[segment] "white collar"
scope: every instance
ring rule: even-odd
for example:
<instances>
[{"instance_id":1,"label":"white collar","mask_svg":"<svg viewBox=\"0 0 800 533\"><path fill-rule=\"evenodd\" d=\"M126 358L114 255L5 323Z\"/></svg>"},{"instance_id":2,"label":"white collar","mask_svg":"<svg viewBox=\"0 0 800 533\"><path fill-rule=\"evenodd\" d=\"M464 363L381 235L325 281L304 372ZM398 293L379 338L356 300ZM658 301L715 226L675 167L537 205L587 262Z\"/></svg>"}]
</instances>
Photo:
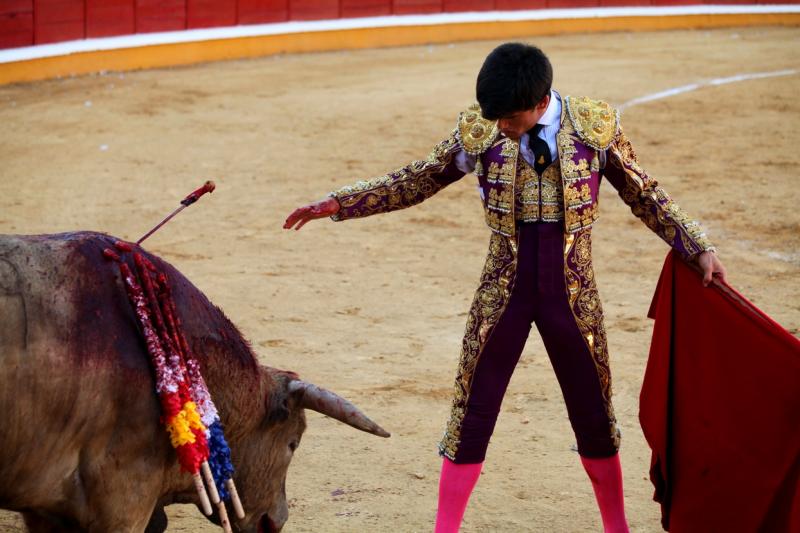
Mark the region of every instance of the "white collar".
<instances>
[{"instance_id":1,"label":"white collar","mask_svg":"<svg viewBox=\"0 0 800 533\"><path fill-rule=\"evenodd\" d=\"M550 92L550 100L547 108L545 112L538 121L537 124L550 125L558 123L561 117L561 97L556 91L552 90Z\"/></svg>"}]
</instances>

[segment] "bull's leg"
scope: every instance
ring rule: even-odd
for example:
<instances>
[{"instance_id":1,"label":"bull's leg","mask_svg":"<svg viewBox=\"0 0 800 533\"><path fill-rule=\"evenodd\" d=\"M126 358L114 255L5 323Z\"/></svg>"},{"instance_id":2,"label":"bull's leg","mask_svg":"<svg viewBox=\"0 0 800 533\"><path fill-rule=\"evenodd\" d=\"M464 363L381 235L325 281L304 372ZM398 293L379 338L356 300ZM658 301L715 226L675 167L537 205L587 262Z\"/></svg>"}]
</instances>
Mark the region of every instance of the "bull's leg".
<instances>
[{"instance_id":1,"label":"bull's leg","mask_svg":"<svg viewBox=\"0 0 800 533\"><path fill-rule=\"evenodd\" d=\"M157 499L159 487L152 484L142 483L136 485L136 490L118 490L112 494L106 493L102 495L92 491L88 504L91 513L87 529L87 533L103 533L111 531L118 532L140 533L145 530L153 517Z\"/></svg>"},{"instance_id":2,"label":"bull's leg","mask_svg":"<svg viewBox=\"0 0 800 533\"><path fill-rule=\"evenodd\" d=\"M140 533L147 528L161 493L164 477L163 464L140 448L121 450L112 446L111 452L104 456L100 453L86 451L81 454L80 467L80 492L83 498L71 498L76 506L75 513L88 533L123 532ZM136 439L132 436L123 440L130 443Z\"/></svg>"},{"instance_id":3,"label":"bull's leg","mask_svg":"<svg viewBox=\"0 0 800 533\"><path fill-rule=\"evenodd\" d=\"M146 493L135 494L131 493L122 497L110 497L100 505L94 505L90 508L94 514L88 522L83 521L87 526L85 530L88 533L103 533L112 531L122 533L140 533L146 530L153 514L153 509L156 501L146 502L140 500ZM164 531L157 529L154 531Z\"/></svg>"},{"instance_id":4,"label":"bull's leg","mask_svg":"<svg viewBox=\"0 0 800 533\"><path fill-rule=\"evenodd\" d=\"M72 520L68 518L43 513L27 512L23 512L22 515L27 530L31 533L78 533L86 530L80 527Z\"/></svg>"},{"instance_id":5,"label":"bull's leg","mask_svg":"<svg viewBox=\"0 0 800 533\"><path fill-rule=\"evenodd\" d=\"M157 506L154 510L145 530L145 533L163 533L166 529L168 525L168 520L163 506Z\"/></svg>"}]
</instances>

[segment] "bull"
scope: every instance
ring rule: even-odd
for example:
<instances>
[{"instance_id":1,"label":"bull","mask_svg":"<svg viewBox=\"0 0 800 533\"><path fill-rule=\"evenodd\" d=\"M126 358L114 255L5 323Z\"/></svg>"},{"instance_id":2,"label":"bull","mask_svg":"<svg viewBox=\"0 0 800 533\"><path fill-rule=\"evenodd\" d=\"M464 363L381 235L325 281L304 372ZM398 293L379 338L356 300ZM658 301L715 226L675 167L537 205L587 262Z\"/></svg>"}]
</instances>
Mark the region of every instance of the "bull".
<instances>
[{"instance_id":1,"label":"bull","mask_svg":"<svg viewBox=\"0 0 800 533\"><path fill-rule=\"evenodd\" d=\"M148 355L117 267L105 261L101 252L116 240L102 233L84 232L41 236L0 236L0 481L0 508L21 512L30 531L163 531L166 527L165 506L174 503L200 503L190 476L180 471L174 451L159 420L160 412ZM279 532L289 516L284 485L289 464L306 426L304 408L309 408L376 435L390 436L345 399L299 379L296 374L259 365L253 351L230 320L175 268L151 254L145 254L168 278L187 340L197 357L225 428L236 471L234 477L247 516L233 525L241 532ZM210 519L220 523L216 512Z\"/></svg>"}]
</instances>

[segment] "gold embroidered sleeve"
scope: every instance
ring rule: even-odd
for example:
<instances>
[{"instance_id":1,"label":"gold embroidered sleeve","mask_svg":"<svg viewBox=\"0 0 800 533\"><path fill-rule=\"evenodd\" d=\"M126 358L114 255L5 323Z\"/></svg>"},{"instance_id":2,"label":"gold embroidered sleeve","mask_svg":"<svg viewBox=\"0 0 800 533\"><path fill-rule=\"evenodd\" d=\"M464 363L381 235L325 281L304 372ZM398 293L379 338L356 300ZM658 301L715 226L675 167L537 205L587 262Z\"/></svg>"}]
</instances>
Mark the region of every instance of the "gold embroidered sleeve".
<instances>
[{"instance_id":1,"label":"gold embroidered sleeve","mask_svg":"<svg viewBox=\"0 0 800 533\"><path fill-rule=\"evenodd\" d=\"M419 203L432 196L446 186L463 177L464 173L457 168L454 159L455 154L461 149L457 140L457 131L453 131L449 137L435 146L433 150L425 160L419 160L388 174L369 180L362 181L341 188L329 194L338 200L341 207L339 212L333 216L333 220L341 220L364 217L406 208Z\"/></svg>"},{"instance_id":2,"label":"gold embroidered sleeve","mask_svg":"<svg viewBox=\"0 0 800 533\"><path fill-rule=\"evenodd\" d=\"M687 260L693 260L700 252L715 250L700 225L686 214L658 184L656 180L648 175L640 165L630 142L620 127L617 137L608 147L607 160L604 175L616 189L623 200L630 208L635 215Z\"/></svg>"}]
</instances>

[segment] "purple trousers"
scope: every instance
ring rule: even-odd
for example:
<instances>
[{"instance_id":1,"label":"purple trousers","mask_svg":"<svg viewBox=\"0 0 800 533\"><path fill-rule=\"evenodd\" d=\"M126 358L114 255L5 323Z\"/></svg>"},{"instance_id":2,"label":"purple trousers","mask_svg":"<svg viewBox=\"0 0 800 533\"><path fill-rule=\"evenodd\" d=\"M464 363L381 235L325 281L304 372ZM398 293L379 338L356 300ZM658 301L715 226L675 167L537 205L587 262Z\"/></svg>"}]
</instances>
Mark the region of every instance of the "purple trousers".
<instances>
[{"instance_id":1,"label":"purple trousers","mask_svg":"<svg viewBox=\"0 0 800 533\"><path fill-rule=\"evenodd\" d=\"M561 223L523 223L518 226L519 237L517 273L508 305L488 339L476 367L461 428L461 439L455 459L455 463L477 463L483 461L510 378L523 350L531 328L535 324L541 336L562 391L580 455L594 458L611 456L618 452L609 428L610 424L594 361L569 306L564 276L563 227Z\"/></svg>"}]
</instances>

